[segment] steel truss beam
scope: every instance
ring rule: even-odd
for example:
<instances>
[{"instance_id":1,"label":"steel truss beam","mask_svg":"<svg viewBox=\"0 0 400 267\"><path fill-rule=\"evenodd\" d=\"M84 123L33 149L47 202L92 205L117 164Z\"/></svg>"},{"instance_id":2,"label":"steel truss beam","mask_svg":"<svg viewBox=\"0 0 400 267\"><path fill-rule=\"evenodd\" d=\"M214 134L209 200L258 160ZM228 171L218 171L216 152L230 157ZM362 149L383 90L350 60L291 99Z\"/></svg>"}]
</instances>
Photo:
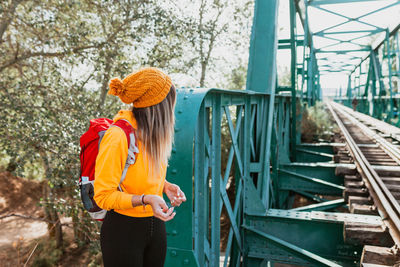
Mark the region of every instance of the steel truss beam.
<instances>
[{"instance_id":1,"label":"steel truss beam","mask_svg":"<svg viewBox=\"0 0 400 267\"><path fill-rule=\"evenodd\" d=\"M339 199L328 201L322 202L324 203L313 204L306 206L290 209L293 211L323 211L330 210L343 206L347 205L346 204L345 200L342 198L340 199Z\"/></svg>"},{"instance_id":2,"label":"steel truss beam","mask_svg":"<svg viewBox=\"0 0 400 267\"><path fill-rule=\"evenodd\" d=\"M341 14L342 13L330 10L328 5L333 4L340 4L356 2L361 2L358 0L353 1L333 0L310 0L306 2L306 7L311 6L322 11L345 19L345 21L325 28L312 34L314 36L318 36L326 39L335 41L335 43L327 45L316 50L316 53L348 54L350 53L371 51L371 48L367 45L355 41L388 30L373 24L360 20L371 15L393 7L400 4L400 1L388 4L382 7L354 18ZM374 28L370 30L339 31L334 31L334 29L347 24L351 22L356 22ZM327 48L333 48L346 43L359 46L359 49L335 50L327 50ZM336 36L340 34L347 34L366 33L359 36L346 40ZM347 70L337 69L333 69L333 72L349 71ZM327 73L332 72L328 69L325 69L323 73ZM392 74L388 75L392 77Z\"/></svg>"},{"instance_id":3,"label":"steel truss beam","mask_svg":"<svg viewBox=\"0 0 400 267\"><path fill-rule=\"evenodd\" d=\"M334 4L342 4L349 3L360 2L377 1L375 0L308 0L308 4L311 6L329 5Z\"/></svg>"}]
</instances>

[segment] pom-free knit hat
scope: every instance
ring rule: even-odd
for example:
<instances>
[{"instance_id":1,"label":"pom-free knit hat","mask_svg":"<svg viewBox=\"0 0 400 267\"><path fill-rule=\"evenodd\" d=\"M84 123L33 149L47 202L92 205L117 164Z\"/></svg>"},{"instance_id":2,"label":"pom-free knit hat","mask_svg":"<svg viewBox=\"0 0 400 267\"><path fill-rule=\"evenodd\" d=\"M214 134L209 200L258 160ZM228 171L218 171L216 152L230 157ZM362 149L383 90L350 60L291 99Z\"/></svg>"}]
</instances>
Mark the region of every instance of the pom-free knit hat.
<instances>
[{"instance_id":1,"label":"pom-free knit hat","mask_svg":"<svg viewBox=\"0 0 400 267\"><path fill-rule=\"evenodd\" d=\"M163 101L169 92L172 85L170 77L157 68L145 68L129 75L121 81L119 78L114 78L110 81L108 94L118 96L123 103L129 104L133 103L134 107L141 108L152 106L157 104Z\"/></svg>"}]
</instances>

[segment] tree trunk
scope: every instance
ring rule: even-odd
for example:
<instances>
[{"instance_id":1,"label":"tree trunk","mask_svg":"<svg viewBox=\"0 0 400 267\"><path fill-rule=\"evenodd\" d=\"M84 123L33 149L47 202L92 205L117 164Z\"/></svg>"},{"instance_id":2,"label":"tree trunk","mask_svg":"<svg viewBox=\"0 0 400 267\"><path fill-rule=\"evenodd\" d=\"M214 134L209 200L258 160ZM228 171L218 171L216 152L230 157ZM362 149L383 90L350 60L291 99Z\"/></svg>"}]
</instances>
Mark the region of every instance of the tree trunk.
<instances>
[{"instance_id":1,"label":"tree trunk","mask_svg":"<svg viewBox=\"0 0 400 267\"><path fill-rule=\"evenodd\" d=\"M53 221L57 223L53 224L54 228L54 237L56 241L56 247L62 249L63 249L63 237L62 226L57 211L53 208L51 208L52 218Z\"/></svg>"},{"instance_id":2,"label":"tree trunk","mask_svg":"<svg viewBox=\"0 0 400 267\"><path fill-rule=\"evenodd\" d=\"M54 208L52 204L55 202L49 187L46 183L43 186L43 196L45 197L46 201L43 206L46 218L44 219L48 220L47 225L50 237L55 239L56 241L56 247L62 249L63 247L63 239L62 226L57 212Z\"/></svg>"},{"instance_id":3,"label":"tree trunk","mask_svg":"<svg viewBox=\"0 0 400 267\"><path fill-rule=\"evenodd\" d=\"M48 184L49 183L44 183L42 191L45 199L45 202L43 206L46 217L48 221L48 228L50 237L55 238L56 242L56 247L62 249L63 249L63 239L62 226L57 211L54 207L55 199L54 194ZM49 160L44 150L39 148L39 153L43 161L44 170L46 179L49 180L50 176L50 169Z\"/></svg>"},{"instance_id":4,"label":"tree trunk","mask_svg":"<svg viewBox=\"0 0 400 267\"><path fill-rule=\"evenodd\" d=\"M201 70L200 83L200 87L204 87L205 83L205 79L206 73L207 64L206 62L202 62L201 65Z\"/></svg>"},{"instance_id":5,"label":"tree trunk","mask_svg":"<svg viewBox=\"0 0 400 267\"><path fill-rule=\"evenodd\" d=\"M98 113L100 114L104 105L106 96L107 94L109 81L110 77L110 73L112 66L111 58L109 55L106 59L106 63L104 71L103 80L101 88L101 92L98 105Z\"/></svg>"},{"instance_id":6,"label":"tree trunk","mask_svg":"<svg viewBox=\"0 0 400 267\"><path fill-rule=\"evenodd\" d=\"M76 213L74 212L72 216L73 228L74 235L74 239L78 241L78 245L82 244L86 244L89 243L90 239L89 241L88 235L85 234L85 229L82 229L83 223L83 222L79 219L84 217L84 215L77 207L77 211Z\"/></svg>"}]
</instances>

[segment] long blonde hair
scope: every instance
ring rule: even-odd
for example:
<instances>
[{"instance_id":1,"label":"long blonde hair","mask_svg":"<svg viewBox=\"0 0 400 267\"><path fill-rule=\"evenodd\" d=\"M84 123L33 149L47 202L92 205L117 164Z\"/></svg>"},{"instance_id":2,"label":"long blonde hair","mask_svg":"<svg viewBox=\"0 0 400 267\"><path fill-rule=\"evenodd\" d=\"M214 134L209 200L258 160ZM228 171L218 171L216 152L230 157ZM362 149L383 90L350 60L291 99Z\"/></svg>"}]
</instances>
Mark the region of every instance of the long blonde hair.
<instances>
[{"instance_id":1,"label":"long blonde hair","mask_svg":"<svg viewBox=\"0 0 400 267\"><path fill-rule=\"evenodd\" d=\"M138 130L138 138L144 146L145 152L150 160L149 169L158 175L163 164L167 165L169 159L171 154L174 132L175 119L174 116L174 111L176 100L176 91L174 86L172 85L168 94L164 100L158 104L153 106L142 108L137 108L133 107L132 110L134 116L137 122Z\"/></svg>"}]
</instances>

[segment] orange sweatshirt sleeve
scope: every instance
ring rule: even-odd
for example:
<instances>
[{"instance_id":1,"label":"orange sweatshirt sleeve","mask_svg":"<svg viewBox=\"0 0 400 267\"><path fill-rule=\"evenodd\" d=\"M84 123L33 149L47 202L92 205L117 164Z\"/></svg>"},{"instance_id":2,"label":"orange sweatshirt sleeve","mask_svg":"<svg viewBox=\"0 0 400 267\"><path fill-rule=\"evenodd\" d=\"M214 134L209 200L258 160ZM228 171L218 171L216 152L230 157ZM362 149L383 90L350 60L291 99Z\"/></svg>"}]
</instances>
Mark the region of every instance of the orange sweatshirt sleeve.
<instances>
[{"instance_id":1,"label":"orange sweatshirt sleeve","mask_svg":"<svg viewBox=\"0 0 400 267\"><path fill-rule=\"evenodd\" d=\"M111 127L106 132L100 144L99 152L96 161L95 170L94 193L94 199L99 207L106 210L117 209L129 209L133 207L131 201L132 195L118 190L118 187L128 154L128 145L126 136L122 129L118 127Z\"/></svg>"}]
</instances>

